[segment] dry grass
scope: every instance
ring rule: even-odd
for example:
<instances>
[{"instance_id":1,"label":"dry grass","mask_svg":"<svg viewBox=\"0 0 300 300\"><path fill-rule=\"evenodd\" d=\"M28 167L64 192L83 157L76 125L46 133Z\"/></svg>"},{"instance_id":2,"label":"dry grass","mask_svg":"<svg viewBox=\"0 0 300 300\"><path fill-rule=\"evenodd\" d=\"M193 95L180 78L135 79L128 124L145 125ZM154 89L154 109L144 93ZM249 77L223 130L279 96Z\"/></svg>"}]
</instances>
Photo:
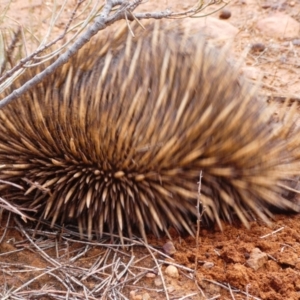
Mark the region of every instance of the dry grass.
<instances>
[{"instance_id":1,"label":"dry grass","mask_svg":"<svg viewBox=\"0 0 300 300\"><path fill-rule=\"evenodd\" d=\"M18 249L16 250L0 254L0 264L3 278L5 278L0 291L1 299L26 299L45 296L57 299L100 299L127 299L128 291L133 290L146 289L139 285L139 280L150 273L159 274L163 283L165 282L161 269L164 264L172 264L172 258L168 256L158 249L146 244L138 238L126 241L126 245L122 246L117 237L114 243L108 237L97 241L77 240L77 233L67 229L56 227L52 231L28 229L14 216L15 227L24 239L13 244ZM45 262L45 267L36 267L32 264L7 263L2 260L6 257L20 251L33 252L36 257L42 258ZM156 292L166 299L171 299L164 283L162 288L156 288ZM179 265L175 265L192 280L191 274L194 270ZM50 284L46 284L40 288L36 288L35 282L44 282L40 278L45 276ZM11 284L12 278L19 278L23 283L16 286ZM144 251L139 251L146 248L149 254L141 256ZM145 260L150 265L145 269ZM29 278L24 281L24 272ZM12 223L7 220L6 227ZM5 235L5 231L1 238L2 241Z\"/></svg>"}]
</instances>

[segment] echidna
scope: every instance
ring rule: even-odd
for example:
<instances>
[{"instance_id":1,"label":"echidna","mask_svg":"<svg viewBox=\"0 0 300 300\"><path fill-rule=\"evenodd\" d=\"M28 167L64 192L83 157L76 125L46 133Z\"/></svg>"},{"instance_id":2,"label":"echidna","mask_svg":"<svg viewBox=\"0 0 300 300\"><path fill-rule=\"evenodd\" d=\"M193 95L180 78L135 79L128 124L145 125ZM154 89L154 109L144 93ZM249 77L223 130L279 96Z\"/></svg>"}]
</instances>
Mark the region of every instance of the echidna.
<instances>
[{"instance_id":1,"label":"echidna","mask_svg":"<svg viewBox=\"0 0 300 300\"><path fill-rule=\"evenodd\" d=\"M269 114L263 103L256 98L256 90L240 77L238 69L227 62L224 52L211 48L200 35L181 30L169 30L164 26L155 26L142 32L137 28L133 29L137 37L125 33L126 26L107 39L101 38L92 41L64 66L32 90L0 111L0 164L4 164L0 173L0 179L21 185L24 191L1 182L1 196L18 206L32 209L34 217L62 224L76 219L81 233L86 232L91 236L94 231L101 235L106 230L131 237L136 227L145 240L147 230L157 235L162 231L167 232L169 226L193 233L192 217L196 215L196 209L199 174L203 174L201 194L201 202L205 209L205 217L219 223L221 218L231 221L234 214L246 225L256 215L267 222L271 206L282 209L298 210L299 206L281 195L288 188L284 183L296 172L292 164L291 153L295 147L294 142L283 141L291 127L275 131L269 124ZM26 73L13 88L27 80L30 74Z\"/></svg>"}]
</instances>

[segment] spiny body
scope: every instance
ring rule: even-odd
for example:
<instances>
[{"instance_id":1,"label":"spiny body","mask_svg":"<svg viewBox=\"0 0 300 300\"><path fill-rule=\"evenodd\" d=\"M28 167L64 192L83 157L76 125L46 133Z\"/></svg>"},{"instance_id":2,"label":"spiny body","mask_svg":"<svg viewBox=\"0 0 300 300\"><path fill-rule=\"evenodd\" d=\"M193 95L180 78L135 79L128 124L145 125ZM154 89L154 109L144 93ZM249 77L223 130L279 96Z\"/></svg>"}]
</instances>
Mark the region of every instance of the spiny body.
<instances>
[{"instance_id":1,"label":"spiny body","mask_svg":"<svg viewBox=\"0 0 300 300\"><path fill-rule=\"evenodd\" d=\"M285 188L284 181L296 174L291 157L296 146L292 138L285 142L290 127L274 131L268 123L269 115L264 105L256 99L256 90L239 77L239 70L226 62L226 54L208 46L199 34L192 35L187 31L169 30L159 25L142 32L135 27L136 39L126 32L126 25L107 39L101 38L92 41L64 66L26 94L0 111L0 163L4 165L0 173L0 179L22 185L24 191L1 182L0 187L2 197L19 206L32 209L35 217L62 224L76 219L81 233L87 232L90 237L94 229L100 236L105 231L131 236L135 227L146 240L147 229L157 235L162 231L167 232L170 226L193 233L192 216L196 214L199 175L202 170L201 204L205 207L205 217L220 223L220 217L230 221L234 213L246 226L253 215L268 220L270 206L285 209L299 210L296 204L282 197ZM19 80L12 88L23 83L37 70L33 70Z\"/></svg>"}]
</instances>

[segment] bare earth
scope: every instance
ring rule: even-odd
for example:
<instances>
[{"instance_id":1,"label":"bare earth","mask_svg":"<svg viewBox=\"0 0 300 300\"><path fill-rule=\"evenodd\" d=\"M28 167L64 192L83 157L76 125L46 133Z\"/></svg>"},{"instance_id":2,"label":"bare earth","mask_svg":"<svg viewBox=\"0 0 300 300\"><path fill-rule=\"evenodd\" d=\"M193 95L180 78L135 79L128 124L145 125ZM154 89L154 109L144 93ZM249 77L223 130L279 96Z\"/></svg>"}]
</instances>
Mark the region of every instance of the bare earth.
<instances>
[{"instance_id":1,"label":"bare earth","mask_svg":"<svg viewBox=\"0 0 300 300\"><path fill-rule=\"evenodd\" d=\"M34 233L30 226L19 220L21 226L12 220L8 221L8 214L4 213L1 221L0 234L0 299L127 299L195 299L267 299L271 300L288 299L300 299L300 215L276 215L271 226L267 226L258 221L252 222L249 230L237 224L223 224L223 233L217 228L201 228L197 247L195 238L187 236L180 237L174 230L169 229L176 252L168 259L162 253L167 237L159 239L149 236L148 243L153 248L147 248L139 240L131 247L114 246L109 239L84 243L66 230L57 229ZM231 12L231 16L226 22L238 29L231 46L233 58L240 57L247 46L257 43L263 44L265 50L257 52L249 50L242 69L246 76L255 81L262 77L261 93L268 96L300 97L300 71L299 66L300 40L271 37L265 36L254 26L258 20L278 12L288 15L300 23L300 2L287 0L258 1L254 0L234 0L225 8ZM42 20L41 29L46 30L46 20L50 15L51 2L16 0L7 14L20 22L36 24ZM160 10L170 7L177 9L186 9L188 4L177 1L149 1L140 10ZM255 271L247 262L256 247L264 254L264 260ZM172 277L164 273L169 264L174 264L179 272L179 276ZM5 24L0 23L0 29L6 30L8 26L16 26L12 20ZM218 45L227 42L219 38L214 38L213 42ZM74 4L74 0L67 4L69 13ZM218 19L219 11L212 16ZM0 5L0 12L6 3ZM224 29L220 28L220 38ZM196 260L198 266L194 272ZM29 17L29 11L34 14Z\"/></svg>"}]
</instances>

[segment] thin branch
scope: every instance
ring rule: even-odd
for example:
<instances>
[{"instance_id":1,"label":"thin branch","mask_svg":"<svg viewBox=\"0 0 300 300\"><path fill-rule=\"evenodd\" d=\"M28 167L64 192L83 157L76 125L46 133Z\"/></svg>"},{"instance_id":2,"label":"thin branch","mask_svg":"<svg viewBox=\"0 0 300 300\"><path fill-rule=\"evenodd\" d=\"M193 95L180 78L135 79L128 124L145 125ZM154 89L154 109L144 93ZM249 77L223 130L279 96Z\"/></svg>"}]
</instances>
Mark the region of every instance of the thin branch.
<instances>
[{"instance_id":1,"label":"thin branch","mask_svg":"<svg viewBox=\"0 0 300 300\"><path fill-rule=\"evenodd\" d=\"M123 12L127 9L131 9L132 4L123 5L118 9L116 13L109 17L108 16L114 6L122 4L123 1L119 0L107 0L106 5L104 6L102 14L96 18L95 23L90 26L90 27L84 35L78 38L78 40L64 53L51 65L49 66L43 71L28 81L21 87L15 90L9 95L3 99L0 103L0 109L6 105L15 99L16 99L22 95L28 90L39 83L48 76L52 73L58 68L63 65L85 44L100 30L104 29L110 21L114 20L118 16L125 13ZM141 1L133 1L133 3L140 2Z\"/></svg>"},{"instance_id":2,"label":"thin branch","mask_svg":"<svg viewBox=\"0 0 300 300\"><path fill-rule=\"evenodd\" d=\"M78 1L77 4L73 10L70 18L62 34L60 34L57 38L45 45L43 45L44 43L35 51L31 54L29 55L25 58L20 60L18 64L13 67L13 68L3 74L4 75L0 77L0 84L4 82L6 79L10 77L16 72L22 68L26 66L27 62L28 63L35 58L37 58L36 56L52 46L53 45L57 43L58 41L63 39L67 33L70 26L72 22L75 17L75 15L80 6L82 2L83 1ZM14 35L19 36L21 31L21 27L19 27L18 32ZM8 53L12 52L8 48L7 53ZM14 41L15 40L13 40L12 45Z\"/></svg>"},{"instance_id":3,"label":"thin branch","mask_svg":"<svg viewBox=\"0 0 300 300\"><path fill-rule=\"evenodd\" d=\"M221 0L211 0L204 5L204 0L199 0L197 4L194 8L181 12L175 13L170 10L161 11L159 12L139 13L133 14L132 12L144 1L140 0L127 1L129 0L107 0L100 15L96 17L94 22L82 36L78 37L74 44L67 49L57 60L40 73L35 76L31 79L27 81L24 85L17 89L0 101L0 109L12 101L18 98L31 88L38 84L57 69L63 65L99 31L114 23L119 20L124 19L128 22L128 20L151 19L173 18L194 17L204 17L202 16L197 16L198 13L208 6L217 3L226 3ZM26 58L21 60L19 64L5 74L0 79L0 83L6 79L15 72L17 72L16 76L18 76L21 69L25 67L27 62L35 58L37 54L43 51L64 37L69 28L74 16L75 12L78 8L81 2L79 1L73 12L71 17L65 28L64 33L57 38L57 39L42 47ZM50 55L52 57L60 51L81 32L92 17L88 17L81 29L62 47ZM115 13L110 16L110 14L115 6L120 6Z\"/></svg>"}]
</instances>

